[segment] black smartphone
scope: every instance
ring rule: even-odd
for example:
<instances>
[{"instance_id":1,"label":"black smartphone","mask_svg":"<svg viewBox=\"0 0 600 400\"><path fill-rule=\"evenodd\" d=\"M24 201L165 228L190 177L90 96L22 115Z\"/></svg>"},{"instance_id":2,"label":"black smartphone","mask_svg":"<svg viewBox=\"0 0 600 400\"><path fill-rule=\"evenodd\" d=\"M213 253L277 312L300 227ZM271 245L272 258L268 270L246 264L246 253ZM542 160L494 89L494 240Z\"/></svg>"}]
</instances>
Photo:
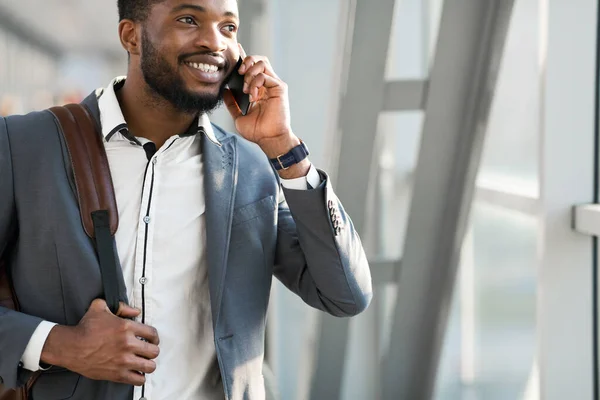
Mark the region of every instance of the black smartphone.
<instances>
[{"instance_id":1,"label":"black smartphone","mask_svg":"<svg viewBox=\"0 0 600 400\"><path fill-rule=\"evenodd\" d=\"M243 115L247 114L251 105L250 100L250 95L243 92L244 78L238 71L243 61L244 60L240 57L229 79L228 86L234 96L235 100Z\"/></svg>"}]
</instances>

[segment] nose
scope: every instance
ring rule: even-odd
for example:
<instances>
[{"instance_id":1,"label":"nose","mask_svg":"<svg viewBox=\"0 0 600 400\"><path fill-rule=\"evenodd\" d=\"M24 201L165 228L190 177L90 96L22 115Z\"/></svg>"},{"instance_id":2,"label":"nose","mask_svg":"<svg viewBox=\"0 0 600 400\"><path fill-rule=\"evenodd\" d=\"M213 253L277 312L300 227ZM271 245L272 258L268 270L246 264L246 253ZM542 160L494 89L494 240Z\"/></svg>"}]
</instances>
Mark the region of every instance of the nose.
<instances>
[{"instance_id":1,"label":"nose","mask_svg":"<svg viewBox=\"0 0 600 400\"><path fill-rule=\"evenodd\" d=\"M196 47L202 48L203 50L207 50L214 53L219 53L224 51L228 48L224 36L218 26L208 25L204 29L200 30L196 39L195 42Z\"/></svg>"}]
</instances>

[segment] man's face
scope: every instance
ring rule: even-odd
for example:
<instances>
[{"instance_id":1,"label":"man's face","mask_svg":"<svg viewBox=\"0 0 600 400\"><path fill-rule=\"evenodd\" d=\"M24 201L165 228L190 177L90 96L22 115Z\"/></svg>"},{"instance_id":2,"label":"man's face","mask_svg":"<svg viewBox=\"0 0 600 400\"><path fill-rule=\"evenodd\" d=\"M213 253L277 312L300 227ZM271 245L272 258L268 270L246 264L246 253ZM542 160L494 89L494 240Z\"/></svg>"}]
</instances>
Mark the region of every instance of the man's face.
<instances>
[{"instance_id":1,"label":"man's face","mask_svg":"<svg viewBox=\"0 0 600 400\"><path fill-rule=\"evenodd\" d=\"M215 109L222 100L227 79L235 66L239 57L239 50L237 42L238 13L236 0L165 0L152 7L150 14L143 27L142 40L142 48L140 64L145 81L154 92L168 101L178 110L186 112L209 112Z\"/></svg>"}]
</instances>

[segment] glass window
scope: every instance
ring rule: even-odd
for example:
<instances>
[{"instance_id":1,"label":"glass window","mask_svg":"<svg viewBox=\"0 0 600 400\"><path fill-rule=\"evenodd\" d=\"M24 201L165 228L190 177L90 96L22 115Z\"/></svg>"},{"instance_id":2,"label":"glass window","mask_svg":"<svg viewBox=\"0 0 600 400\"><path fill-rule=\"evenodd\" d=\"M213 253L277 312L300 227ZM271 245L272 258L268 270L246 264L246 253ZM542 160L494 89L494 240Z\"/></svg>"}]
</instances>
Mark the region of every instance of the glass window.
<instances>
[{"instance_id":1,"label":"glass window","mask_svg":"<svg viewBox=\"0 0 600 400\"><path fill-rule=\"evenodd\" d=\"M436 398L445 400L464 399L483 399L488 400L523 399L528 387L537 385L534 375L536 340L536 309L537 221L535 217L504 209L488 204L477 203L474 207L469 231L464 244L454 306L451 315L440 368Z\"/></svg>"},{"instance_id":2,"label":"glass window","mask_svg":"<svg viewBox=\"0 0 600 400\"><path fill-rule=\"evenodd\" d=\"M443 0L404 0L395 2L393 25L391 33L386 72L386 80L424 79L427 77L437 37Z\"/></svg>"},{"instance_id":3,"label":"glass window","mask_svg":"<svg viewBox=\"0 0 600 400\"><path fill-rule=\"evenodd\" d=\"M423 111L412 111L409 112L382 113L379 118L379 135L382 141L379 157L380 168L378 205L379 209L380 223L379 237L376 241L380 246L376 253L382 257L396 259L401 257L402 245L404 241L404 232L408 219L413 177L418 155L423 121Z\"/></svg>"},{"instance_id":4,"label":"glass window","mask_svg":"<svg viewBox=\"0 0 600 400\"><path fill-rule=\"evenodd\" d=\"M461 261L438 374L436 398L446 400L479 400L530 399L529 395L539 388L536 371L536 321L538 220L536 216L502 208L493 198L486 203L474 202L469 227L463 245ZM514 6L496 89L490 112L487 135L478 178L477 186L534 198L539 197L539 158L541 106L540 20L540 6L538 0L517 0Z\"/></svg>"},{"instance_id":5,"label":"glass window","mask_svg":"<svg viewBox=\"0 0 600 400\"><path fill-rule=\"evenodd\" d=\"M490 112L487 136L478 180L480 184L518 193L526 193L534 196L538 195L538 151L541 109L541 81L540 50L540 2L536 0L519 0L515 2L494 98Z\"/></svg>"}]
</instances>

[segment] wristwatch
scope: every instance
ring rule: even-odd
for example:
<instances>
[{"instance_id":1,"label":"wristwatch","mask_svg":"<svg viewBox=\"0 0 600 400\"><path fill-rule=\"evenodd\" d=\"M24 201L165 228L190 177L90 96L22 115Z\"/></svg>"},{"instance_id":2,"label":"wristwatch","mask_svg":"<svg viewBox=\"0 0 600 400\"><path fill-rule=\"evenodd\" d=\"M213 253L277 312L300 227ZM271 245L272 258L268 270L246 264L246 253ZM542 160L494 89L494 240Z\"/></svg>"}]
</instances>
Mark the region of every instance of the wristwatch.
<instances>
[{"instance_id":1,"label":"wristwatch","mask_svg":"<svg viewBox=\"0 0 600 400\"><path fill-rule=\"evenodd\" d=\"M287 170L292 166L304 160L310 154L305 144L301 141L300 145L297 146L287 153L270 160L273 166L277 171L282 170Z\"/></svg>"}]
</instances>

